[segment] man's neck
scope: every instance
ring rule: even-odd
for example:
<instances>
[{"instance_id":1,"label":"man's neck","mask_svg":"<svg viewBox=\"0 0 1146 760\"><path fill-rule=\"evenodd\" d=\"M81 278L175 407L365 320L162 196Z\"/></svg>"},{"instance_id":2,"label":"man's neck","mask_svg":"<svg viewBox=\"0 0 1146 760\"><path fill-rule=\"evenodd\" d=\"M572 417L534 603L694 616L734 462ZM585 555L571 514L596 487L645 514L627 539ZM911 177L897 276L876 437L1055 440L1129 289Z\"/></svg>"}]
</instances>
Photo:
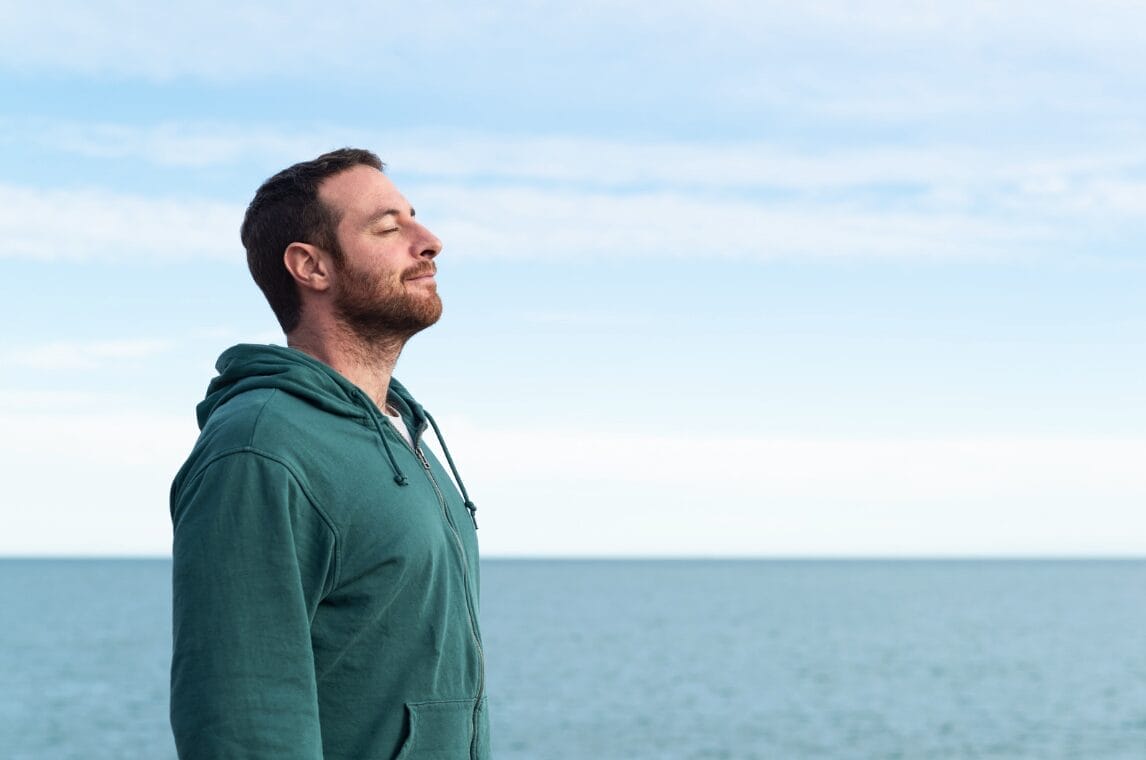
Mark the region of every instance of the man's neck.
<instances>
[{"instance_id":1,"label":"man's neck","mask_svg":"<svg viewBox=\"0 0 1146 760\"><path fill-rule=\"evenodd\" d=\"M351 331L342 327L323 331L308 330L300 328L287 336L288 346L297 349L326 364L362 390L381 409L385 408L391 376L406 339L398 336L365 341Z\"/></svg>"}]
</instances>

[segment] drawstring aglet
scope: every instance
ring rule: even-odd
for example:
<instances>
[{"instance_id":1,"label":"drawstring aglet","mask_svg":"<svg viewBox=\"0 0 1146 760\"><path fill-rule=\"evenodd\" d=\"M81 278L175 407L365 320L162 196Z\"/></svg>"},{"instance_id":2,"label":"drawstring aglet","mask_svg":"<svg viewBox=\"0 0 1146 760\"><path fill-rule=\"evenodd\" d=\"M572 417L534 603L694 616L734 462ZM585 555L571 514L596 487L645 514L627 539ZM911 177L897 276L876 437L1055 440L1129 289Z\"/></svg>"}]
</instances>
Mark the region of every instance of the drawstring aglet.
<instances>
[{"instance_id":1,"label":"drawstring aglet","mask_svg":"<svg viewBox=\"0 0 1146 760\"><path fill-rule=\"evenodd\" d=\"M469 513L475 530L477 530L478 526L476 520L476 514L477 508L475 504L470 500L466 500L464 504Z\"/></svg>"}]
</instances>

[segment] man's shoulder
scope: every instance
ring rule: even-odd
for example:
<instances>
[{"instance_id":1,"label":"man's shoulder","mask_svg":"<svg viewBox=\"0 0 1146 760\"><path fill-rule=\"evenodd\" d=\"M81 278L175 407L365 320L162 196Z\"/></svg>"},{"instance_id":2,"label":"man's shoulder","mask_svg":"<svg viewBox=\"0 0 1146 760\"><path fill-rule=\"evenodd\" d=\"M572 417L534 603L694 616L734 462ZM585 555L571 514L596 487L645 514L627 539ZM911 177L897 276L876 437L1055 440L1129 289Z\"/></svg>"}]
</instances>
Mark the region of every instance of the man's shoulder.
<instances>
[{"instance_id":1,"label":"man's shoulder","mask_svg":"<svg viewBox=\"0 0 1146 760\"><path fill-rule=\"evenodd\" d=\"M211 430L217 430L230 436L250 436L273 435L281 430L292 435L320 433L323 429L336 424L340 418L285 390L273 388L257 388L242 392L227 400L212 412L203 428L204 434Z\"/></svg>"},{"instance_id":2,"label":"man's shoulder","mask_svg":"<svg viewBox=\"0 0 1146 760\"><path fill-rule=\"evenodd\" d=\"M213 410L202 429L201 439L208 439L217 444L238 444L249 445L258 430L290 417L293 404L288 396L273 388L257 388L237 394Z\"/></svg>"},{"instance_id":3,"label":"man's shoulder","mask_svg":"<svg viewBox=\"0 0 1146 760\"><path fill-rule=\"evenodd\" d=\"M189 456L176 478L176 486L194 478L213 463L221 460L236 461L235 457L242 459L272 460L292 471L304 470L299 453L331 444L338 439L339 418L316 408L302 399L280 389L270 388L257 388L238 393L211 411Z\"/></svg>"},{"instance_id":4,"label":"man's shoulder","mask_svg":"<svg viewBox=\"0 0 1146 760\"><path fill-rule=\"evenodd\" d=\"M336 438L341 425L354 424L352 420L328 413L283 390L271 388L257 388L237 394L213 410L202 429L193 454L200 458L231 452L243 451L290 458L292 452L312 447L332 435Z\"/></svg>"}]
</instances>

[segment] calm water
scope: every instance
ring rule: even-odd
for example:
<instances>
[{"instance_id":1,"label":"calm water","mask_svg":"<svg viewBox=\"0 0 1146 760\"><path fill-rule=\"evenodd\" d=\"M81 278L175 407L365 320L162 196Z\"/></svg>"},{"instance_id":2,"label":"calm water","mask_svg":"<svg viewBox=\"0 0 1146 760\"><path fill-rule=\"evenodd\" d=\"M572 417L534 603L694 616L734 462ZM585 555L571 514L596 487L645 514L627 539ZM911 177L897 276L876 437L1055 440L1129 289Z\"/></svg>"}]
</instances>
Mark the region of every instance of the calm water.
<instances>
[{"instance_id":1,"label":"calm water","mask_svg":"<svg viewBox=\"0 0 1146 760\"><path fill-rule=\"evenodd\" d=\"M483 568L483 621L496 757L502 760L717 758L1144 758L1146 750L1146 562L604 561L490 561ZM165 561L0 560L0 758L173 758L166 721L166 684L169 649L169 563Z\"/></svg>"}]
</instances>

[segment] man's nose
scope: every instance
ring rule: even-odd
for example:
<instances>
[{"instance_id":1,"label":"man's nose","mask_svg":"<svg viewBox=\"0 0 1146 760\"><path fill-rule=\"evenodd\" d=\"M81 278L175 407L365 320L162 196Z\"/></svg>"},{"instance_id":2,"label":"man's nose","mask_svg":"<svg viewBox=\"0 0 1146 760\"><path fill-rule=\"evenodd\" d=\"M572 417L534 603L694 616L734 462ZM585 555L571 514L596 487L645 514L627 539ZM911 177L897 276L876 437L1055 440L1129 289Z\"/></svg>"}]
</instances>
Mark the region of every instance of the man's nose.
<instances>
[{"instance_id":1,"label":"man's nose","mask_svg":"<svg viewBox=\"0 0 1146 760\"><path fill-rule=\"evenodd\" d=\"M440 239L424 226L419 225L421 236L420 245L422 249L419 254L422 257L433 259L441 252L443 245Z\"/></svg>"}]
</instances>

